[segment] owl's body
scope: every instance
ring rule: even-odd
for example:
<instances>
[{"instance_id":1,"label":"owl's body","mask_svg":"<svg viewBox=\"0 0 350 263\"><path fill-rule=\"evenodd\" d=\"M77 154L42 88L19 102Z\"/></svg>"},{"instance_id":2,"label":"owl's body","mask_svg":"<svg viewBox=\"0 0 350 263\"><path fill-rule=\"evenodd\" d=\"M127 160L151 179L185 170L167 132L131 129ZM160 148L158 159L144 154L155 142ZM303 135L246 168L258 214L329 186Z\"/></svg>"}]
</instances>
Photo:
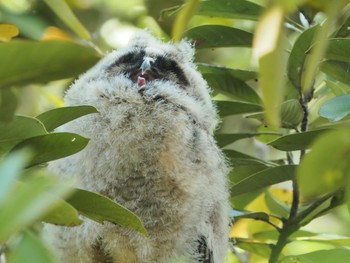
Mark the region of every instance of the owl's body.
<instances>
[{"instance_id":1,"label":"owl's body","mask_svg":"<svg viewBox=\"0 0 350 263\"><path fill-rule=\"evenodd\" d=\"M57 252L61 262L68 263L154 263L180 259L189 262L222 263L227 251L229 216L228 194L226 176L228 170L223 155L217 147L212 136L216 123L216 111L212 104L206 83L196 70L192 62L193 50L186 41L179 44L162 44L144 33L130 43L131 48L112 52L73 84L65 96L65 104L70 105L94 105L100 113L86 116L62 126L59 130L78 133L91 139L87 147L81 153L50 163L49 168L64 178L75 176L76 186L105 195L126 207L139 216L148 232L148 237L133 230L108 223L100 224L87 219L81 226L71 228L47 225L46 228L50 242Z\"/></svg>"}]
</instances>

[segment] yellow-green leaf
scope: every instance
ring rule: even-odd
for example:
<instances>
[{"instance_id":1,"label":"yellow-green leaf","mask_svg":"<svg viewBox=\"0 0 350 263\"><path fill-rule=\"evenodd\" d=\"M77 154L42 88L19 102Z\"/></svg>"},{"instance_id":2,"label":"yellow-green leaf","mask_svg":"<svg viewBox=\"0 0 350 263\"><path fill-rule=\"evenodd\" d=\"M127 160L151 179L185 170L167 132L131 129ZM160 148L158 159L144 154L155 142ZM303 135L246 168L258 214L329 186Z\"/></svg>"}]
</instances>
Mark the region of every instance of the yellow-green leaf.
<instances>
[{"instance_id":1,"label":"yellow-green leaf","mask_svg":"<svg viewBox=\"0 0 350 263\"><path fill-rule=\"evenodd\" d=\"M18 30L17 26L10 24L0 24L0 41L7 42L11 40L11 39L19 34L19 30Z\"/></svg>"}]
</instances>

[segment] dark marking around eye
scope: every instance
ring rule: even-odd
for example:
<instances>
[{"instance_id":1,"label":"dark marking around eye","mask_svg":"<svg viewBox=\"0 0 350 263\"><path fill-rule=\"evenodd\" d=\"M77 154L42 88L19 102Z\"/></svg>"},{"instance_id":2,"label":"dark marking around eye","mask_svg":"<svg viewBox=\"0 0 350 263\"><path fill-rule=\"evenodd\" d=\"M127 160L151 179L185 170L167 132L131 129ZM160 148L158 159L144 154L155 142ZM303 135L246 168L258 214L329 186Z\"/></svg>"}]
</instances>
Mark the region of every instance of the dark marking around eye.
<instances>
[{"instance_id":1,"label":"dark marking around eye","mask_svg":"<svg viewBox=\"0 0 350 263\"><path fill-rule=\"evenodd\" d=\"M187 85L189 85L189 83L184 73L177 63L177 62L171 59L167 58L163 56L157 56L155 62L154 61L154 66L158 71L163 72L170 72L174 73L177 78L179 83L186 86Z\"/></svg>"},{"instance_id":2,"label":"dark marking around eye","mask_svg":"<svg viewBox=\"0 0 350 263\"><path fill-rule=\"evenodd\" d=\"M137 51L132 51L123 55L119 58L112 64L106 69L109 70L115 67L121 66L125 67L126 64L128 68L136 67L140 66L143 60L143 58L145 55L145 51L143 50L135 50Z\"/></svg>"}]
</instances>

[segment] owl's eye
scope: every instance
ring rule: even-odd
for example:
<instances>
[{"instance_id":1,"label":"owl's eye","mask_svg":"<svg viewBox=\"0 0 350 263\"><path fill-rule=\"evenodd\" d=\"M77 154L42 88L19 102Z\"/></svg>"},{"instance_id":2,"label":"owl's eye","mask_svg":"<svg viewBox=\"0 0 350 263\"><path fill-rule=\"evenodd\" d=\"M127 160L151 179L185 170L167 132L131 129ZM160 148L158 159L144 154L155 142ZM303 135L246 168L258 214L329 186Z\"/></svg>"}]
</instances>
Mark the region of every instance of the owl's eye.
<instances>
[{"instance_id":1,"label":"owl's eye","mask_svg":"<svg viewBox=\"0 0 350 263\"><path fill-rule=\"evenodd\" d=\"M109 66L107 68L107 72L113 73L117 73L117 74L129 71L134 68L138 68L141 64L145 55L145 51L143 50L136 50L138 51L133 51L125 54L123 55L115 61Z\"/></svg>"},{"instance_id":2,"label":"owl's eye","mask_svg":"<svg viewBox=\"0 0 350 263\"><path fill-rule=\"evenodd\" d=\"M184 73L180 67L177 62L164 56L159 56L155 58L154 68L159 72L161 72L165 79L167 79L175 82L185 86L189 85L189 83Z\"/></svg>"}]
</instances>

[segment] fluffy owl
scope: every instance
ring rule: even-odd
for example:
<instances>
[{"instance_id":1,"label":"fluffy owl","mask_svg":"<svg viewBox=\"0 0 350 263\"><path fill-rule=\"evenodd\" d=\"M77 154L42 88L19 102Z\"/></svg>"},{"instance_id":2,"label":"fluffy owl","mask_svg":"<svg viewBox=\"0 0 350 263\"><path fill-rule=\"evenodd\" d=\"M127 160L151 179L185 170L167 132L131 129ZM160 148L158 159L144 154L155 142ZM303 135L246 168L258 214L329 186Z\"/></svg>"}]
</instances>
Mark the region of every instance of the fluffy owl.
<instances>
[{"instance_id":1,"label":"fluffy owl","mask_svg":"<svg viewBox=\"0 0 350 263\"><path fill-rule=\"evenodd\" d=\"M62 126L59 131L75 132L91 139L87 147L82 151L72 156L49 163L49 169L64 178L70 178L74 175L77 187L100 193L123 205L139 216L148 232L148 237L133 230L106 222L102 224L86 219L82 225L75 227L46 226L47 237L62 263L133 263L188 262L223 263L228 246L229 210L227 180L228 167L224 157L213 139L213 131L217 122L217 112L211 100L208 86L193 63L194 50L188 42L172 43L162 43L145 32L141 32L132 40L127 48L110 53L91 69L74 82L65 95L65 105L94 105L100 113L83 117Z\"/></svg>"}]
</instances>

